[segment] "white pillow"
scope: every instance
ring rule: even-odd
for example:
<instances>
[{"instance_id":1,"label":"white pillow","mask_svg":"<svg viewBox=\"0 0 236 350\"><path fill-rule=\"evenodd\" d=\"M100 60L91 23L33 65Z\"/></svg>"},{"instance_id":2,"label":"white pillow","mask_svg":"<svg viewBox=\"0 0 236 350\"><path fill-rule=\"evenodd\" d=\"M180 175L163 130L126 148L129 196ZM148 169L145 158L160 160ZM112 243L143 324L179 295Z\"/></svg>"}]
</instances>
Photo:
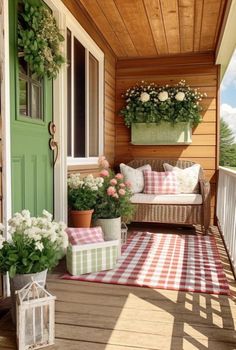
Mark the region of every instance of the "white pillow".
<instances>
[{"instance_id":1,"label":"white pillow","mask_svg":"<svg viewBox=\"0 0 236 350\"><path fill-rule=\"evenodd\" d=\"M120 170L124 177L125 181L129 181L131 184L131 191L134 193L139 193L143 191L144 187L144 177L143 170L151 170L151 166L148 164L147 164L135 169L123 163L121 163L120 166Z\"/></svg>"},{"instance_id":2,"label":"white pillow","mask_svg":"<svg viewBox=\"0 0 236 350\"><path fill-rule=\"evenodd\" d=\"M176 173L178 182L179 184L179 189L181 193L194 193L196 190L198 185L200 168L200 164L195 164L187 168L183 169L179 168L180 167L175 167L167 163L164 163L163 166L165 171L173 171Z\"/></svg>"}]
</instances>

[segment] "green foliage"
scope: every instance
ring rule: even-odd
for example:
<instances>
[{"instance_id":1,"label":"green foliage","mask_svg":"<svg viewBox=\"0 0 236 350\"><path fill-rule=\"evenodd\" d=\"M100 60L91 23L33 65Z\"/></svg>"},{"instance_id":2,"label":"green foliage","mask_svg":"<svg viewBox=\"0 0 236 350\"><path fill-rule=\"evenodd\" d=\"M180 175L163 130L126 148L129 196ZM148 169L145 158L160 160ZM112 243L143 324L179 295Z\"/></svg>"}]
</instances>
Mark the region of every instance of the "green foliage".
<instances>
[{"instance_id":1,"label":"green foliage","mask_svg":"<svg viewBox=\"0 0 236 350\"><path fill-rule=\"evenodd\" d=\"M201 120L200 112L203 110L199 103L205 95L200 93L197 89L193 89L186 85L184 79L175 86L168 86L168 85L160 87L153 83L142 82L133 87L128 89L122 97L126 99L126 106L121 109L120 113L124 118L125 123L127 127L130 127L132 123L159 123L163 121L169 122L173 124L180 122L190 122L191 126L196 126Z\"/></svg>"},{"instance_id":2,"label":"green foliage","mask_svg":"<svg viewBox=\"0 0 236 350\"><path fill-rule=\"evenodd\" d=\"M22 213L15 213L12 219L9 220L9 232L10 238L7 242L0 233L0 272L3 273L9 272L10 277L14 277L15 274L24 274L40 272L46 269L51 269L56 266L59 260L64 254L64 250L68 244L68 238L66 233L64 224L52 221L52 215L45 210L44 209L42 217L31 217L28 210L23 210ZM0 230L3 230L2 226Z\"/></svg>"},{"instance_id":3,"label":"green foliage","mask_svg":"<svg viewBox=\"0 0 236 350\"><path fill-rule=\"evenodd\" d=\"M121 216L123 221L127 221L131 219L133 213L134 207L130 201L132 194L128 184L124 183L123 175L119 174L115 174L112 170L104 170L100 173L104 175L104 181L102 186L100 189L96 203L94 209L94 214L93 216L95 220L99 218L106 218L104 219L112 218L116 218Z\"/></svg>"},{"instance_id":4,"label":"green foliage","mask_svg":"<svg viewBox=\"0 0 236 350\"><path fill-rule=\"evenodd\" d=\"M227 123L222 119L220 121L220 165L223 166L236 166L236 145L234 142L234 136L232 131Z\"/></svg>"},{"instance_id":5,"label":"green foliage","mask_svg":"<svg viewBox=\"0 0 236 350\"><path fill-rule=\"evenodd\" d=\"M88 210L93 209L94 206L96 202L97 196L97 192L93 191L92 190L85 187L76 191L72 189L68 189L68 195L69 205L71 209L76 210Z\"/></svg>"},{"instance_id":6,"label":"green foliage","mask_svg":"<svg viewBox=\"0 0 236 350\"><path fill-rule=\"evenodd\" d=\"M57 75L62 64L65 60L60 51L60 44L64 39L57 26L55 18L45 6L39 5L31 5L28 0L23 0L23 11L19 13L18 24L18 43L19 51L23 51L25 61L29 64L30 70L40 78L46 76L49 78L55 78Z\"/></svg>"},{"instance_id":7,"label":"green foliage","mask_svg":"<svg viewBox=\"0 0 236 350\"><path fill-rule=\"evenodd\" d=\"M74 210L89 210L94 208L98 195L99 188L102 187L103 179L98 177L94 179L93 175L89 175L81 179L80 174L79 173L75 174L71 174L68 180L68 197L69 207Z\"/></svg>"},{"instance_id":8,"label":"green foliage","mask_svg":"<svg viewBox=\"0 0 236 350\"><path fill-rule=\"evenodd\" d=\"M55 249L55 243L51 242L49 238L41 239L44 246L43 251L35 250L35 244L33 240L31 240L20 233L15 233L12 238L12 242L4 242L3 247L0 251L0 272L4 273L9 272L10 277L14 277L15 274L23 274L34 273L42 271L46 269L50 269L56 266L61 256L60 251Z\"/></svg>"}]
</instances>

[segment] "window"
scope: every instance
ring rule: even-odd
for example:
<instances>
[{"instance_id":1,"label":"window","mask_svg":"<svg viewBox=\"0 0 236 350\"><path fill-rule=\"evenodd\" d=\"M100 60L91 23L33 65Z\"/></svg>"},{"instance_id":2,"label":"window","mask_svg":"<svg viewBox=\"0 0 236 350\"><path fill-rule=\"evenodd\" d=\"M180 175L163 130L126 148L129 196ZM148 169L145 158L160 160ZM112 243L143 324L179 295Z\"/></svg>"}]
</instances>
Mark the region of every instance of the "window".
<instances>
[{"instance_id":1,"label":"window","mask_svg":"<svg viewBox=\"0 0 236 350\"><path fill-rule=\"evenodd\" d=\"M30 118L36 120L43 120L42 102L43 83L42 79L38 79L36 75L31 73L29 69L28 65L25 61L21 56L19 59L19 115L25 117Z\"/></svg>"},{"instance_id":2,"label":"window","mask_svg":"<svg viewBox=\"0 0 236 350\"><path fill-rule=\"evenodd\" d=\"M73 26L68 26L67 29L67 146L68 164L92 163L97 161L97 157L103 152L103 73L103 54L89 36L80 28L83 32L78 33Z\"/></svg>"}]
</instances>

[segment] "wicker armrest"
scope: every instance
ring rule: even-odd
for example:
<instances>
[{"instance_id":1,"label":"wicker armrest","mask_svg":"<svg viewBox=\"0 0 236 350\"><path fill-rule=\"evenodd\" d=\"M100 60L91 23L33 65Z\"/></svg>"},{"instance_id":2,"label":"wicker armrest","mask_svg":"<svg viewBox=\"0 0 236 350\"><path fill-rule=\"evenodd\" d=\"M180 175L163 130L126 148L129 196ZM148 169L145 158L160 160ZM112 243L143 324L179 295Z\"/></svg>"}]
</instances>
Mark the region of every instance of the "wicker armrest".
<instances>
[{"instance_id":1,"label":"wicker armrest","mask_svg":"<svg viewBox=\"0 0 236 350\"><path fill-rule=\"evenodd\" d=\"M200 182L200 191L202 196L203 204L203 225L206 231L208 230L210 223L210 185L209 181L205 180L206 179L201 179Z\"/></svg>"}]
</instances>

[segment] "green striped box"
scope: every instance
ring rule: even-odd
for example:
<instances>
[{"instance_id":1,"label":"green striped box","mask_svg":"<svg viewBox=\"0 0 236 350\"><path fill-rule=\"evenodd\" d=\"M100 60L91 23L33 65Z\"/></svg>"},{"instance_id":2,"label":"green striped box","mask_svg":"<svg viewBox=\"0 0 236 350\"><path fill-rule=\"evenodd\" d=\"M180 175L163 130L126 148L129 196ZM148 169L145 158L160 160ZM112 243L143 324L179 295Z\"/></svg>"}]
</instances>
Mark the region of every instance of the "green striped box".
<instances>
[{"instance_id":1,"label":"green striped box","mask_svg":"<svg viewBox=\"0 0 236 350\"><path fill-rule=\"evenodd\" d=\"M69 245L67 249L66 262L67 260L67 268L68 272L72 275L77 275L89 273L94 272L99 272L99 271L112 269L115 265L118 257L119 251L119 240L114 240L98 243L79 245Z\"/></svg>"}]
</instances>

